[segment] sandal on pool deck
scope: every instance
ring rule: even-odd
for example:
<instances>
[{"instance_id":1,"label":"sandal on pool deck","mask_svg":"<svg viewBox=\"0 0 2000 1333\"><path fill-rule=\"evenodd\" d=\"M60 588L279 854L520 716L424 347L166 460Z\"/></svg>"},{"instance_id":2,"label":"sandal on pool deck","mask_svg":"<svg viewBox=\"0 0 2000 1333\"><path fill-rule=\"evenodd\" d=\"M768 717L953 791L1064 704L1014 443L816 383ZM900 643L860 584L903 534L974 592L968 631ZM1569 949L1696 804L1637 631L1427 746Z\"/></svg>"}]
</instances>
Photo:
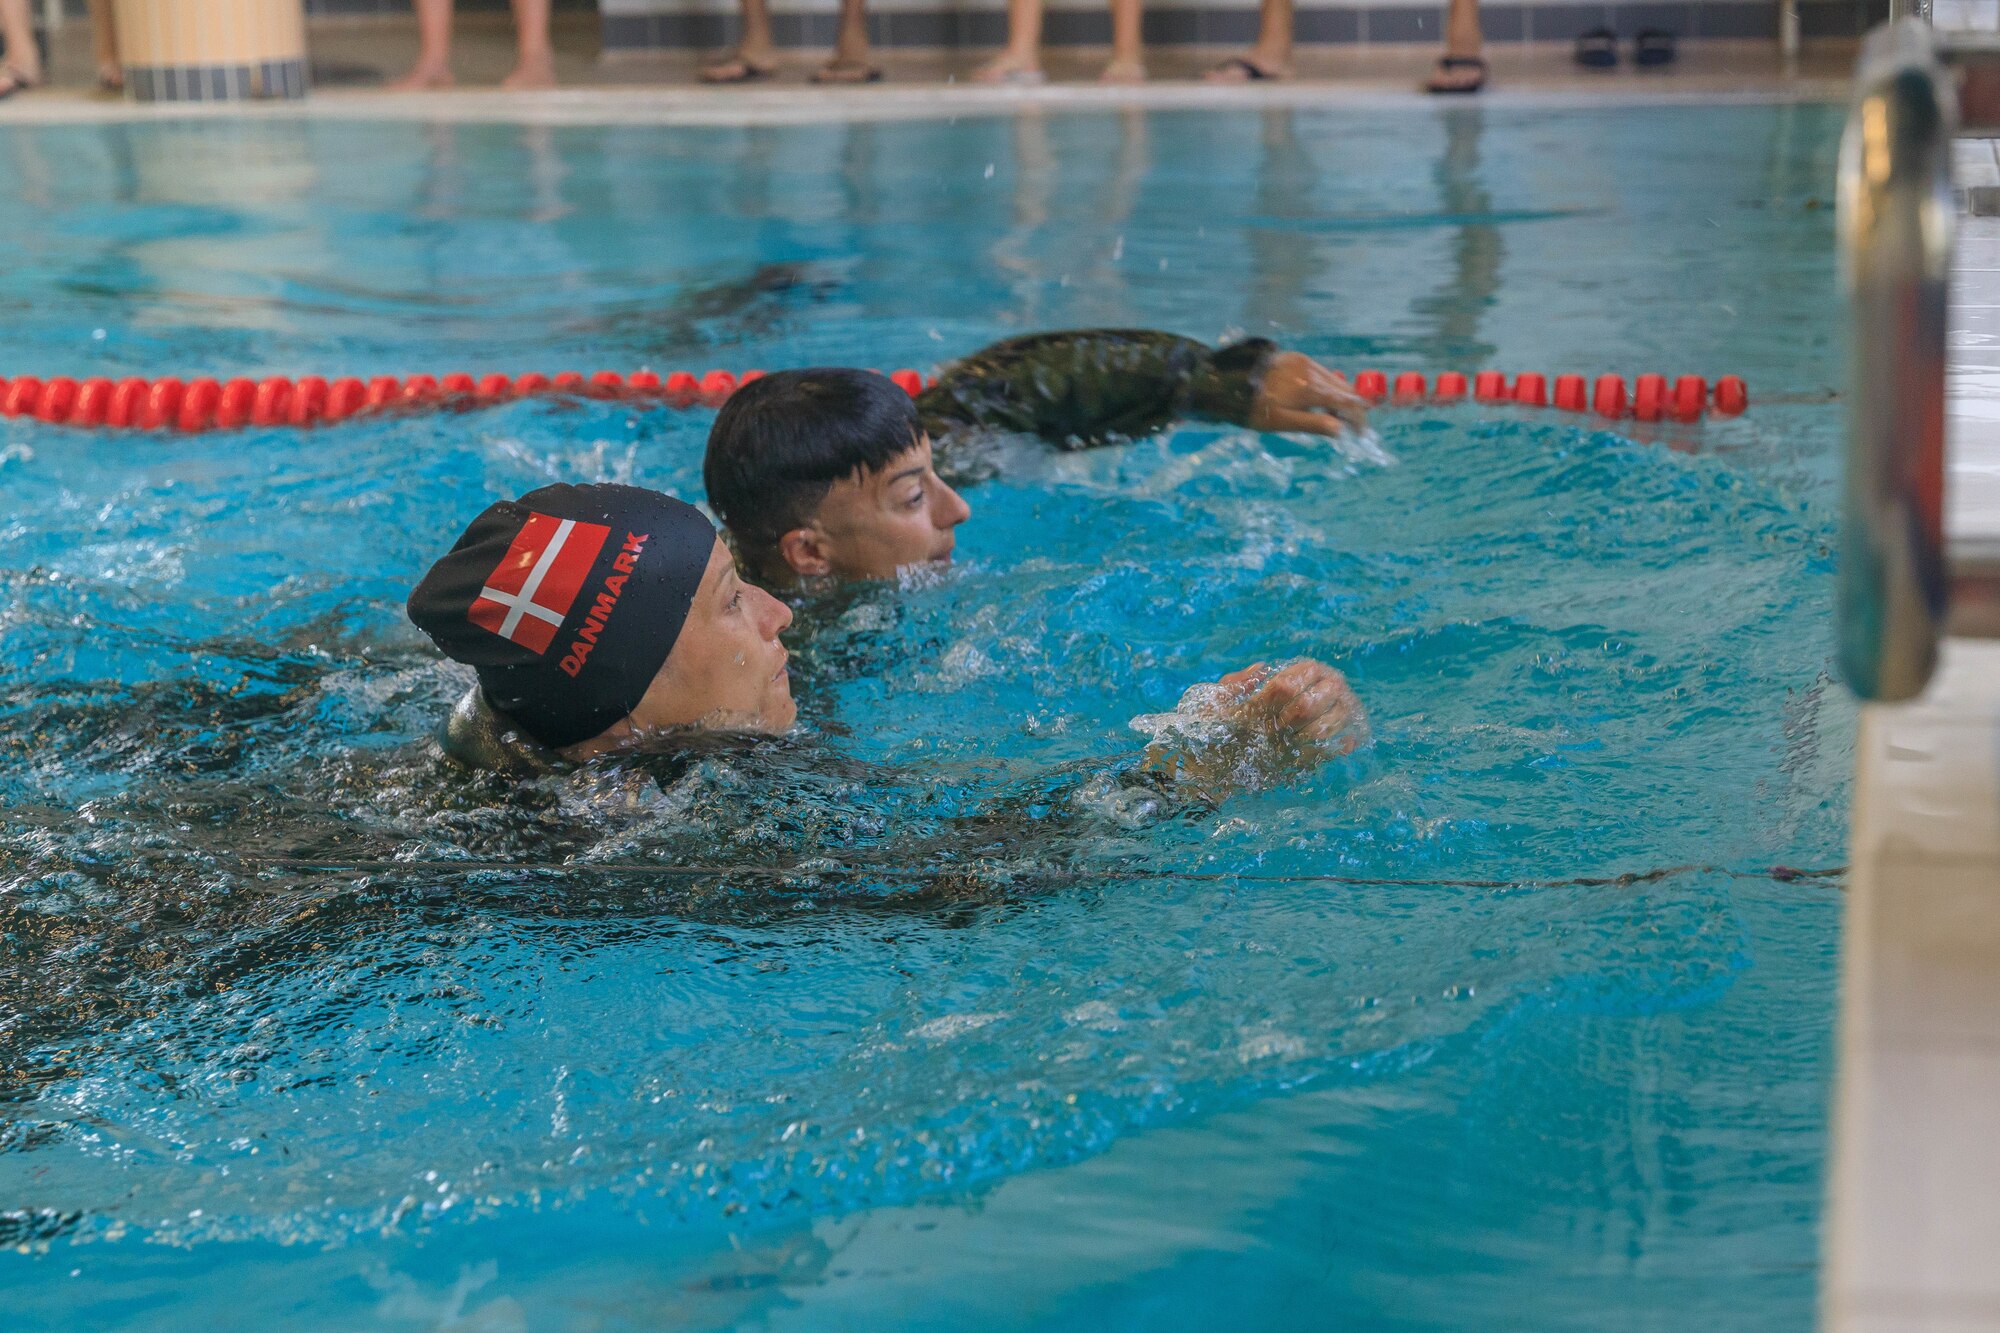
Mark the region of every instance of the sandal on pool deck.
<instances>
[{"instance_id":1,"label":"sandal on pool deck","mask_svg":"<svg viewBox=\"0 0 2000 1333\"><path fill-rule=\"evenodd\" d=\"M1575 39L1574 56L1576 63L1587 68L1614 68L1619 60L1616 34L1608 28L1598 27L1584 32Z\"/></svg>"},{"instance_id":2,"label":"sandal on pool deck","mask_svg":"<svg viewBox=\"0 0 2000 1333\"><path fill-rule=\"evenodd\" d=\"M758 65L739 56L733 56L727 59L702 67L697 74L701 82L718 85L748 83L773 77L777 71L775 65Z\"/></svg>"},{"instance_id":3,"label":"sandal on pool deck","mask_svg":"<svg viewBox=\"0 0 2000 1333\"><path fill-rule=\"evenodd\" d=\"M811 76L811 82L818 85L854 85L871 84L883 80L883 73L879 68L859 63L834 60L823 66Z\"/></svg>"},{"instance_id":4,"label":"sandal on pool deck","mask_svg":"<svg viewBox=\"0 0 2000 1333\"><path fill-rule=\"evenodd\" d=\"M1677 58L1676 37L1671 33L1657 29L1645 29L1636 34L1633 46L1633 63L1642 67L1655 67L1671 63Z\"/></svg>"},{"instance_id":5,"label":"sandal on pool deck","mask_svg":"<svg viewBox=\"0 0 2000 1333\"><path fill-rule=\"evenodd\" d=\"M1485 87L1488 71L1487 63L1482 57L1446 55L1439 58L1436 71L1424 86L1426 92L1436 95L1460 95L1477 93ZM1455 70L1475 70L1478 76L1470 83L1453 83L1443 81L1446 75Z\"/></svg>"},{"instance_id":6,"label":"sandal on pool deck","mask_svg":"<svg viewBox=\"0 0 2000 1333\"><path fill-rule=\"evenodd\" d=\"M1244 83L1264 81L1279 81L1289 77L1285 72L1266 69L1245 56L1236 56L1227 59L1212 67L1204 75L1205 81L1215 83Z\"/></svg>"},{"instance_id":7,"label":"sandal on pool deck","mask_svg":"<svg viewBox=\"0 0 2000 1333\"><path fill-rule=\"evenodd\" d=\"M0 91L0 102L24 91L29 91L39 87L41 82L29 78L17 68L9 64L0 64Z\"/></svg>"}]
</instances>

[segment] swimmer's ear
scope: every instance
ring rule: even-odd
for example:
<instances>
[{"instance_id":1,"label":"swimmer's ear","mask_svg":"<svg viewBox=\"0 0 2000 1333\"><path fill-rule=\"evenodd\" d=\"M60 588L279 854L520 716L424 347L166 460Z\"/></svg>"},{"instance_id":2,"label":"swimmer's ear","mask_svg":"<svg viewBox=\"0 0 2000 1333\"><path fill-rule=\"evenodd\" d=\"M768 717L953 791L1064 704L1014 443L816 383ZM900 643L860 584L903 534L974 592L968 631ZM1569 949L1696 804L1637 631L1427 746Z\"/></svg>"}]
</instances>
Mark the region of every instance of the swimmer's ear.
<instances>
[{"instance_id":1,"label":"swimmer's ear","mask_svg":"<svg viewBox=\"0 0 2000 1333\"><path fill-rule=\"evenodd\" d=\"M824 535L812 528L800 527L787 532L779 539L778 550L782 559L794 576L800 578L823 577L831 573L831 565Z\"/></svg>"}]
</instances>

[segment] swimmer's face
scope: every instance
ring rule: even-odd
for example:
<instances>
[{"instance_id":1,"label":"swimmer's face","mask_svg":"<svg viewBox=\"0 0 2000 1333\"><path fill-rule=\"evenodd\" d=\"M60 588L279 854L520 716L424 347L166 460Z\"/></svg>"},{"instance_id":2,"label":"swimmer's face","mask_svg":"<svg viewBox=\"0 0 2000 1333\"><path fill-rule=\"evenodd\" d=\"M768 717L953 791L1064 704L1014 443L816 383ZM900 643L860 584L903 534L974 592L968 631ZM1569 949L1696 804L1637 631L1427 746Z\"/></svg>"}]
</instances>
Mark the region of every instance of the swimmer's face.
<instances>
[{"instance_id":1,"label":"swimmer's face","mask_svg":"<svg viewBox=\"0 0 2000 1333\"><path fill-rule=\"evenodd\" d=\"M963 497L936 475L928 436L878 470L863 469L834 483L807 523L785 535L780 542L780 556L795 576L853 579L888 579L907 567L951 562L955 544L954 530L971 512Z\"/></svg>"},{"instance_id":2,"label":"swimmer's face","mask_svg":"<svg viewBox=\"0 0 2000 1333\"><path fill-rule=\"evenodd\" d=\"M741 579L726 545L717 539L676 644L637 707L620 726L631 736L642 739L647 732L684 727L777 734L788 730L797 718L786 665L788 655L778 636L793 618L788 607L765 591Z\"/></svg>"}]
</instances>

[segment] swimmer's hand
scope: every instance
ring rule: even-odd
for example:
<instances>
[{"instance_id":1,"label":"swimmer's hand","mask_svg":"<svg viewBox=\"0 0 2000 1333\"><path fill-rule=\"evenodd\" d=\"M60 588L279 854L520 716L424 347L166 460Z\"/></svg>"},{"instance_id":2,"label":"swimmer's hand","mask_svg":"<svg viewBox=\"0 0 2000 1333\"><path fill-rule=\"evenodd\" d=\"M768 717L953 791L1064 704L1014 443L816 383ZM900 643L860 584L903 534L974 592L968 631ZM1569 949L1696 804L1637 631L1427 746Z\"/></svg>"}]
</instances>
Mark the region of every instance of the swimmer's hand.
<instances>
[{"instance_id":1,"label":"swimmer's hand","mask_svg":"<svg viewBox=\"0 0 2000 1333\"><path fill-rule=\"evenodd\" d=\"M1334 436L1347 432L1359 434L1367 429L1367 404L1342 375L1295 351L1272 354L1265 366L1247 425L1264 432L1295 432Z\"/></svg>"},{"instance_id":2,"label":"swimmer's hand","mask_svg":"<svg viewBox=\"0 0 2000 1333\"><path fill-rule=\"evenodd\" d=\"M1331 747L1328 753L1314 754L1313 759L1347 754L1357 747L1363 737L1356 733L1365 716L1359 700L1341 672L1316 660L1304 659L1274 671L1262 662L1223 676L1217 685L1234 696L1221 710L1244 729L1258 732L1295 747Z\"/></svg>"},{"instance_id":3,"label":"swimmer's hand","mask_svg":"<svg viewBox=\"0 0 2000 1333\"><path fill-rule=\"evenodd\" d=\"M1340 671L1308 658L1275 669L1261 662L1188 690L1174 712L1135 719L1132 726L1154 735L1145 755L1144 769L1211 805L1234 790L1257 790L1355 750L1367 737L1366 715L1359 700Z\"/></svg>"}]
</instances>

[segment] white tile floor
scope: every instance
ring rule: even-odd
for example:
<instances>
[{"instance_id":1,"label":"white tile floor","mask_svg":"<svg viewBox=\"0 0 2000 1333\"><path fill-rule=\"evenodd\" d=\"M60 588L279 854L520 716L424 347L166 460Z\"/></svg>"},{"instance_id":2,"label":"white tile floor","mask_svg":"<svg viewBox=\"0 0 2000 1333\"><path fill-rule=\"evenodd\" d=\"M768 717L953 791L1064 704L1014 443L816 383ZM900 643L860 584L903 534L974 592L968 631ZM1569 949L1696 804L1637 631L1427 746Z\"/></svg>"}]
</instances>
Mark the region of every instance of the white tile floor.
<instances>
[{"instance_id":1,"label":"white tile floor","mask_svg":"<svg viewBox=\"0 0 2000 1333\"><path fill-rule=\"evenodd\" d=\"M1825 1326L1836 1333L1958 1333L2000 1329L2000 643L1951 640L1931 690L1915 703L1864 709L1858 741L1850 885L1845 927L1840 1066L1824 1286ZM1950 346L1947 529L1953 539L2000 537L2000 219L1963 218L1954 273ZM1959 145L1960 185L2000 184L2000 159L1990 141Z\"/></svg>"}]
</instances>

